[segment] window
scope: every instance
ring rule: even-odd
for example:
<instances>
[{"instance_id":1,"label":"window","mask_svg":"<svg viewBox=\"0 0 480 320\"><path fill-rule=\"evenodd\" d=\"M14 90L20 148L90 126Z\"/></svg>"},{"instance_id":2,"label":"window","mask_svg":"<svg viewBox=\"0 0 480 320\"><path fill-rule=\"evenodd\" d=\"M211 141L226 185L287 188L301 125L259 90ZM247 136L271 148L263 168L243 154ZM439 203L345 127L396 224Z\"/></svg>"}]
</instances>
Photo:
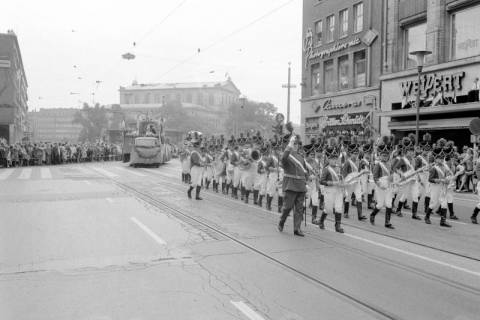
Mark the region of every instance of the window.
<instances>
[{"instance_id":1,"label":"window","mask_svg":"<svg viewBox=\"0 0 480 320\"><path fill-rule=\"evenodd\" d=\"M349 65L348 56L343 56L339 58L338 63L338 76L339 88L340 90L344 90L349 88Z\"/></svg>"},{"instance_id":2,"label":"window","mask_svg":"<svg viewBox=\"0 0 480 320\"><path fill-rule=\"evenodd\" d=\"M454 13L452 16L452 59L459 59L474 56L480 54L480 24L477 20L480 14L480 6L476 6Z\"/></svg>"},{"instance_id":3,"label":"window","mask_svg":"<svg viewBox=\"0 0 480 320\"><path fill-rule=\"evenodd\" d=\"M312 96L319 95L321 92L321 81L320 64L313 64L311 67L311 80Z\"/></svg>"},{"instance_id":4,"label":"window","mask_svg":"<svg viewBox=\"0 0 480 320\"><path fill-rule=\"evenodd\" d=\"M335 22L335 17L336 16L332 15L326 18L327 27L326 42L331 42L334 40Z\"/></svg>"},{"instance_id":5,"label":"window","mask_svg":"<svg viewBox=\"0 0 480 320\"><path fill-rule=\"evenodd\" d=\"M363 51L355 52L354 55L354 86L357 87L362 87L366 86L366 57L365 50L361 50Z\"/></svg>"},{"instance_id":6,"label":"window","mask_svg":"<svg viewBox=\"0 0 480 320\"><path fill-rule=\"evenodd\" d=\"M192 92L191 94L190 92L186 94L186 102L188 103L192 103Z\"/></svg>"},{"instance_id":7,"label":"window","mask_svg":"<svg viewBox=\"0 0 480 320\"><path fill-rule=\"evenodd\" d=\"M347 36L348 34L348 9L343 9L345 10L340 11L339 18L340 29L340 33L339 37L342 38Z\"/></svg>"},{"instance_id":8,"label":"window","mask_svg":"<svg viewBox=\"0 0 480 320\"><path fill-rule=\"evenodd\" d=\"M210 93L208 97L209 101L209 105L212 106L214 105L214 95Z\"/></svg>"},{"instance_id":9,"label":"window","mask_svg":"<svg viewBox=\"0 0 480 320\"><path fill-rule=\"evenodd\" d=\"M317 42L320 46L322 44L323 26L323 22L322 20L315 22L315 30Z\"/></svg>"},{"instance_id":10,"label":"window","mask_svg":"<svg viewBox=\"0 0 480 320\"><path fill-rule=\"evenodd\" d=\"M333 60L329 60L324 62L324 77L325 91L328 92L334 92L335 90L334 68Z\"/></svg>"},{"instance_id":11,"label":"window","mask_svg":"<svg viewBox=\"0 0 480 320\"><path fill-rule=\"evenodd\" d=\"M363 31L363 3L359 3L355 5L354 6L353 8L354 12L354 33L357 33Z\"/></svg>"},{"instance_id":12,"label":"window","mask_svg":"<svg viewBox=\"0 0 480 320\"><path fill-rule=\"evenodd\" d=\"M410 28L405 29L405 59L406 63L405 64L405 68L414 68L416 65L415 57L409 55L409 51L410 52L417 50L425 50L426 46L426 23L422 23L417 25L409 27Z\"/></svg>"}]
</instances>

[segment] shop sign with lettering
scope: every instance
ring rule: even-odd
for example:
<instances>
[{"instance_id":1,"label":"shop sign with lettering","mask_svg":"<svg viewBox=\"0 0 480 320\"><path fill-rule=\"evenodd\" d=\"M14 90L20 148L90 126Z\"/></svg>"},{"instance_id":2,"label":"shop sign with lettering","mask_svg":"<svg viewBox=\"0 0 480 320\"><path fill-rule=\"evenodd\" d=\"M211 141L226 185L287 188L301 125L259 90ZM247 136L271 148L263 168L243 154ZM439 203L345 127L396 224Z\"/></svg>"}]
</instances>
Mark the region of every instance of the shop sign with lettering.
<instances>
[{"instance_id":1,"label":"shop sign with lettering","mask_svg":"<svg viewBox=\"0 0 480 320\"><path fill-rule=\"evenodd\" d=\"M362 101L349 102L339 103L333 103L333 99L326 99L323 104L320 104L316 106L313 106L315 113L317 113L321 110L325 111L339 109L344 109L354 107L361 107L362 105Z\"/></svg>"},{"instance_id":2,"label":"shop sign with lettering","mask_svg":"<svg viewBox=\"0 0 480 320\"><path fill-rule=\"evenodd\" d=\"M304 49L306 63L305 68L309 67L308 66L308 62L313 59L317 58L321 58L328 57L332 54L360 44L361 44L361 38L357 37L349 41L341 43L340 42L336 43L331 47L323 50L314 47L313 40L313 32L311 28L309 28L306 33L303 46L303 51Z\"/></svg>"},{"instance_id":3,"label":"shop sign with lettering","mask_svg":"<svg viewBox=\"0 0 480 320\"><path fill-rule=\"evenodd\" d=\"M416 96L419 90L420 92L420 97L425 98L438 92L457 92L462 90L462 81L465 76L465 72L459 72L451 74L444 75L430 74L425 74L420 77L420 86L417 80L412 80L401 82L400 86L402 97L408 97L412 95Z\"/></svg>"},{"instance_id":4,"label":"shop sign with lettering","mask_svg":"<svg viewBox=\"0 0 480 320\"><path fill-rule=\"evenodd\" d=\"M316 117L306 118L305 128L307 132L315 131L320 130L327 127L340 126L363 125L366 119L365 115L358 114L352 117L347 114L345 114L339 118L333 117Z\"/></svg>"}]
</instances>

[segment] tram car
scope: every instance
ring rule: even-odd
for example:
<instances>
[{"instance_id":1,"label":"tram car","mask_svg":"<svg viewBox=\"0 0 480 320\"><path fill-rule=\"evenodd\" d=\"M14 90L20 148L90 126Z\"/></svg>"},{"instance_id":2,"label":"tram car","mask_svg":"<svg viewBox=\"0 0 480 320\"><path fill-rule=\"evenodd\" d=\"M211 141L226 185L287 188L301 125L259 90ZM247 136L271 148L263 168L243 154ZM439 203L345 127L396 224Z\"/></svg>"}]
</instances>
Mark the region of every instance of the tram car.
<instances>
[{"instance_id":1,"label":"tram car","mask_svg":"<svg viewBox=\"0 0 480 320\"><path fill-rule=\"evenodd\" d=\"M171 160L172 154L172 148L165 140L163 127L162 123L146 118L137 121L137 131L125 134L124 153L124 162L129 162L129 165L135 167L146 166L153 167L157 167Z\"/></svg>"}]
</instances>

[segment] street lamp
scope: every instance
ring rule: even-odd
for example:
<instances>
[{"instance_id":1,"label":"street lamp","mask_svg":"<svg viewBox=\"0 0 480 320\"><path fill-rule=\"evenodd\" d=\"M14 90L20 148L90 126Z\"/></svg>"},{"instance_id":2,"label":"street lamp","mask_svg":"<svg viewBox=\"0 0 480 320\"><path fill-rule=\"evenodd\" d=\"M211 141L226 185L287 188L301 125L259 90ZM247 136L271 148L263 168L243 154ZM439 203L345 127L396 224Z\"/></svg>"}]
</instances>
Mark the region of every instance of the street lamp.
<instances>
[{"instance_id":1,"label":"street lamp","mask_svg":"<svg viewBox=\"0 0 480 320\"><path fill-rule=\"evenodd\" d=\"M243 109L244 109L245 105L247 101L247 97L243 94L241 94L238 99L240 103L240 108ZM237 108L235 108L236 112L235 113L235 128L234 133L235 131L235 136L239 135L238 134L238 112Z\"/></svg>"},{"instance_id":2,"label":"street lamp","mask_svg":"<svg viewBox=\"0 0 480 320\"><path fill-rule=\"evenodd\" d=\"M418 88L416 98L416 135L415 146L418 146L419 140L419 120L420 98L420 87L421 75L423 68L424 63L424 59L426 55L429 55L433 52L426 50L420 50L416 51L413 51L409 53L411 55L416 57L417 68L418 82Z\"/></svg>"}]
</instances>

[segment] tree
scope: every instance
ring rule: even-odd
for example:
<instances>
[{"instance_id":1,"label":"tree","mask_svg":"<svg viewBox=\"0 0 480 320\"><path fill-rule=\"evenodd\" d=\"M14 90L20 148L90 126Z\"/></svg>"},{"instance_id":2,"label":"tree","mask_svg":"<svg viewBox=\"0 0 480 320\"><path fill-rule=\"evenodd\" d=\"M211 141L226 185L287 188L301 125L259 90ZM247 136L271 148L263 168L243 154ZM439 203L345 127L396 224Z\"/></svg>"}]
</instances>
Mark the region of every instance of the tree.
<instances>
[{"instance_id":1,"label":"tree","mask_svg":"<svg viewBox=\"0 0 480 320\"><path fill-rule=\"evenodd\" d=\"M87 141L94 142L98 139L102 138L102 135L107 128L108 123L105 106L101 106L97 103L95 106L91 107L86 103L84 103L83 108L75 113L73 123L79 124L83 127L79 135L79 140L83 142Z\"/></svg>"},{"instance_id":2,"label":"tree","mask_svg":"<svg viewBox=\"0 0 480 320\"><path fill-rule=\"evenodd\" d=\"M233 134L239 135L240 131L245 133L249 131L255 133L259 131L265 136L270 135L272 125L277 109L273 104L266 102L257 102L248 100L243 103L235 103L229 106L225 127Z\"/></svg>"}]
</instances>

